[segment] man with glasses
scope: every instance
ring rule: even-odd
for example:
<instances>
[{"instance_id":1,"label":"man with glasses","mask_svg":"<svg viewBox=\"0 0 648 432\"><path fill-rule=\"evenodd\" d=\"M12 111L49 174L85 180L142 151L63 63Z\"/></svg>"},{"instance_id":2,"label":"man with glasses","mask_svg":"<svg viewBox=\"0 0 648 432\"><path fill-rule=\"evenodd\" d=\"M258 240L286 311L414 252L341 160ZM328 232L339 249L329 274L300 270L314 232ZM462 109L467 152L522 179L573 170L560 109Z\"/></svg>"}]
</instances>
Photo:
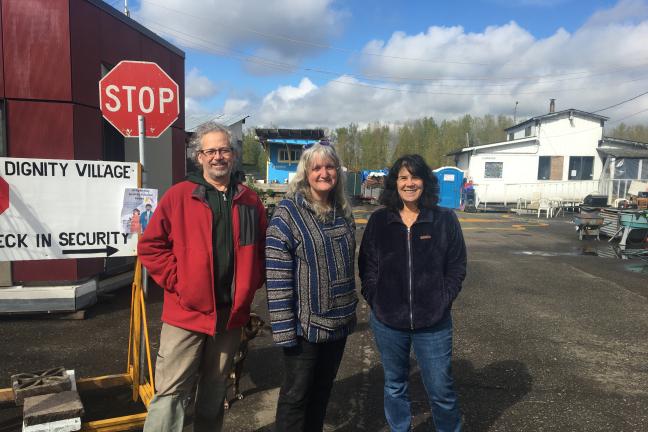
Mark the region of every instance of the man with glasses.
<instances>
[{"instance_id":1,"label":"man with glasses","mask_svg":"<svg viewBox=\"0 0 648 432\"><path fill-rule=\"evenodd\" d=\"M196 385L194 431L220 431L222 427L226 379L241 338L241 329L249 320L250 308L255 292L264 282L264 255L266 220L263 204L254 192L237 181L233 171L238 153L232 145L230 130L210 121L197 129L192 144L195 161L202 172L190 174L186 180L171 187L160 201L138 246L139 257L153 279L164 289L163 322L155 373L156 393L148 409L144 431L182 431L186 407L193 396Z\"/></svg>"}]
</instances>

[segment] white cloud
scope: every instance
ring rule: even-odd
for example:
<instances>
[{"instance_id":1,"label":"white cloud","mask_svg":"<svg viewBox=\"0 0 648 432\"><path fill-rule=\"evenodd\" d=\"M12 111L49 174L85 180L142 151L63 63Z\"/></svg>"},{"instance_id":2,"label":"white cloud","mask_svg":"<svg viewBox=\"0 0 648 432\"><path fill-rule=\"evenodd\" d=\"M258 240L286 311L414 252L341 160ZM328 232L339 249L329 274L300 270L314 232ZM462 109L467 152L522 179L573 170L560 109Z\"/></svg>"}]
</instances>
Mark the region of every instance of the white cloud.
<instances>
[{"instance_id":1,"label":"white cloud","mask_svg":"<svg viewBox=\"0 0 648 432\"><path fill-rule=\"evenodd\" d=\"M264 99L264 102L272 103L276 102L283 103L289 103L296 100L302 99L317 88L308 78L303 78L297 87L289 86L282 86L268 94Z\"/></svg>"},{"instance_id":2,"label":"white cloud","mask_svg":"<svg viewBox=\"0 0 648 432\"><path fill-rule=\"evenodd\" d=\"M265 74L286 72L286 64L295 67L303 58L323 50L331 38L337 35L348 14L344 11L333 7L334 0L246 0L167 0L163 1L142 0L140 8L133 13L137 19L150 28L184 48L241 57L242 52L271 60L246 64L248 71ZM283 64L279 69L273 62Z\"/></svg>"},{"instance_id":3,"label":"white cloud","mask_svg":"<svg viewBox=\"0 0 648 432\"><path fill-rule=\"evenodd\" d=\"M197 100L203 100L208 99L214 96L218 93L218 89L216 86L208 77L201 75L199 70L193 67L186 76L185 89L185 97Z\"/></svg>"},{"instance_id":4,"label":"white cloud","mask_svg":"<svg viewBox=\"0 0 648 432\"><path fill-rule=\"evenodd\" d=\"M587 26L603 26L615 23L619 24L628 23L637 23L646 20L648 17L648 4L643 0L620 0L615 6L609 9L600 10L591 16L586 25Z\"/></svg>"},{"instance_id":5,"label":"white cloud","mask_svg":"<svg viewBox=\"0 0 648 432\"><path fill-rule=\"evenodd\" d=\"M244 117L247 113L250 108L251 101L245 99L228 99L225 103L223 109L224 116L228 118L240 117Z\"/></svg>"},{"instance_id":6,"label":"white cloud","mask_svg":"<svg viewBox=\"0 0 648 432\"><path fill-rule=\"evenodd\" d=\"M185 97L185 126L187 130L192 130L200 124L210 120L223 118L224 114L221 110L216 111L207 106L202 99L191 97Z\"/></svg>"},{"instance_id":7,"label":"white cloud","mask_svg":"<svg viewBox=\"0 0 648 432\"><path fill-rule=\"evenodd\" d=\"M594 111L644 92L648 76L648 0L623 0L610 9L598 11L580 28L571 33L560 28L548 37L538 38L514 22L485 28L482 32L468 32L461 27L432 26L423 33L411 34L395 31L387 41L375 40L367 42L361 55L355 59L360 75L339 77L322 85L313 84L323 77L313 74L303 78L298 85L280 87L264 96L250 123L267 125L272 124L288 127L334 126L357 122L362 124L375 121L396 122L430 115L439 120L469 113L473 115L500 114L512 115L517 100L519 118L547 113L550 98L557 98L557 109L573 108ZM648 95L603 113L615 121L648 108ZM648 113L628 118L627 122L647 121Z\"/></svg>"}]
</instances>

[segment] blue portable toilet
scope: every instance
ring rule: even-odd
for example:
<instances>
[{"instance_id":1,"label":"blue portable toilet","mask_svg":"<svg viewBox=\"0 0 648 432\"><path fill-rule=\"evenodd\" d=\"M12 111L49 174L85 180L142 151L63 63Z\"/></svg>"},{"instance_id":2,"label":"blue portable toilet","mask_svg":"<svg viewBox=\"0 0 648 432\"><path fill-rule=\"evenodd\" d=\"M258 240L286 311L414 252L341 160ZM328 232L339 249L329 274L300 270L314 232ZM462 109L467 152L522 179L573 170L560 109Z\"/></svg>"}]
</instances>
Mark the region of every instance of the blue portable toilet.
<instances>
[{"instance_id":1,"label":"blue portable toilet","mask_svg":"<svg viewBox=\"0 0 648 432\"><path fill-rule=\"evenodd\" d=\"M433 171L438 180L440 189L439 196L439 206L448 208L457 209L461 207L461 189L464 177L464 173L462 170L455 167L447 167L449 166L439 168Z\"/></svg>"}]
</instances>

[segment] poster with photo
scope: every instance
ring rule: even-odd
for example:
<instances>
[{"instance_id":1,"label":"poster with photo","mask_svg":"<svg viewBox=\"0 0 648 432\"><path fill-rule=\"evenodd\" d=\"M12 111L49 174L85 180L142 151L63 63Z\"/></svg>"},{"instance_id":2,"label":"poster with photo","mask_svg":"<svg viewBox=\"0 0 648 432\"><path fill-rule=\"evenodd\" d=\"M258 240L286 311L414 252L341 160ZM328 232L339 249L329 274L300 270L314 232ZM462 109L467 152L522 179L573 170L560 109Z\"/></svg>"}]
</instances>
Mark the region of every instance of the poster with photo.
<instances>
[{"instance_id":1,"label":"poster with photo","mask_svg":"<svg viewBox=\"0 0 648 432\"><path fill-rule=\"evenodd\" d=\"M124 190L124 196L121 214L121 221L122 233L127 234L140 234L144 232L157 206L158 194L157 189L135 188L129 188Z\"/></svg>"}]
</instances>

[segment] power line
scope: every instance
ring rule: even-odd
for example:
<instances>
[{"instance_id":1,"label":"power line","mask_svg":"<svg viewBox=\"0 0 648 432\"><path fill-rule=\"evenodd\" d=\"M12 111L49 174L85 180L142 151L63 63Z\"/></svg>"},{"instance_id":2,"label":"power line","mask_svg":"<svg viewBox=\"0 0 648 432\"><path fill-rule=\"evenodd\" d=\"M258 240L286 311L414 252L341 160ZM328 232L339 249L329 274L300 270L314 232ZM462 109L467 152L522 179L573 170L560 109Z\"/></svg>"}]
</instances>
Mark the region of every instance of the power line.
<instances>
[{"instance_id":1,"label":"power line","mask_svg":"<svg viewBox=\"0 0 648 432\"><path fill-rule=\"evenodd\" d=\"M565 78L555 81L565 81L573 79L582 79L593 76L597 76L646 67L648 63L642 63L631 66L614 68L592 72L588 71L580 71L550 74L538 75L505 76L501 77L483 76L451 77L410 77L360 74L344 73L329 71L317 68L301 67L297 65L288 63L278 62L274 60L252 55L217 44L210 40L186 33L150 20L146 21L155 25L159 28L178 34L181 34L189 38L191 42L196 43L192 39L198 40L211 45L218 46L222 50L233 52L248 58L253 58L265 62L280 66L290 70L299 69L321 73L359 77L370 80L376 80L381 77L383 81L387 80L394 81L494 81L534 80L540 80L553 77L572 77L574 78ZM450 63L445 60L440 63ZM514 83L505 85L516 85ZM578 77L574 77L576 75L582 75Z\"/></svg>"},{"instance_id":2,"label":"power line","mask_svg":"<svg viewBox=\"0 0 648 432\"><path fill-rule=\"evenodd\" d=\"M227 51L237 52L228 48L225 48L220 50L216 50L217 54L246 61L250 61L270 67L278 68L284 70L290 70L299 69L324 74L338 74L335 72L314 68L301 68L290 64L278 62L260 57L245 54L233 55L227 53ZM469 96L480 95L494 95L509 96L511 93L460 93L419 91L415 92L407 89L377 86L361 83L355 83L343 81L340 79L335 79L328 82L339 84L350 85L398 92L443 95ZM203 41L203 46L206 44L219 46L210 41L166 27L167 30L184 35L189 42L196 43L196 40ZM595 113L607 110L621 105L648 94L648 91L638 95L601 109L591 112ZM553 90L551 91L517 92L514 94L531 94L554 93L557 91ZM622 118L608 123L615 123L642 113L648 110L648 109L634 113ZM626 81L623 83L640 81L648 78L645 76L632 80ZM564 91L580 91L588 88L561 89ZM641 65L628 68L617 68L616 71L630 69L642 66ZM599 74L610 73L608 72L600 72ZM222 117L225 114L221 114L218 118ZM158 25L164 29L164 26Z\"/></svg>"},{"instance_id":3,"label":"power line","mask_svg":"<svg viewBox=\"0 0 648 432\"><path fill-rule=\"evenodd\" d=\"M592 113L595 113L607 110L621 105L636 99L647 94L648 94L648 91L647 91L628 99L612 105L595 111L592 111Z\"/></svg>"},{"instance_id":4,"label":"power line","mask_svg":"<svg viewBox=\"0 0 648 432\"><path fill-rule=\"evenodd\" d=\"M619 122L635 116L643 113L648 112L648 109L644 109L628 115L619 119L612 121L608 122L611 123L617 123Z\"/></svg>"},{"instance_id":5,"label":"power line","mask_svg":"<svg viewBox=\"0 0 648 432\"><path fill-rule=\"evenodd\" d=\"M455 64L466 65L489 66L506 66L511 63L498 64L500 63L492 63L461 61L448 59L433 59L397 56L373 52L363 51L339 47L328 44L323 44L273 33L263 32L238 24L234 25L224 20L217 21L200 16L193 15L181 10L174 9L162 4L147 0L139 0L143 3L147 3L167 10L176 14L184 15L191 18L211 24L216 24L224 26L233 27L237 29L258 35L263 37L275 39L322 49L328 49L353 54L357 54L394 59L421 62L440 64ZM565 75L577 74L580 72L572 72ZM518 67L521 65L517 63L512 65ZM601 64L611 64L609 63L598 63Z\"/></svg>"},{"instance_id":6,"label":"power line","mask_svg":"<svg viewBox=\"0 0 648 432\"><path fill-rule=\"evenodd\" d=\"M194 124L190 127L187 126L186 128L188 131L192 131L202 124L203 124L209 121L215 120L219 120L226 114L222 113L215 115L212 113L204 113L202 114L194 114L191 116L199 120Z\"/></svg>"},{"instance_id":7,"label":"power line","mask_svg":"<svg viewBox=\"0 0 648 432\"><path fill-rule=\"evenodd\" d=\"M414 58L395 56L369 52L363 52L356 50L345 48L298 39L282 35L263 32L236 24L236 29L241 30L268 38L276 39L313 47L315 48L335 50L352 54L359 54L403 60L434 63L443 63L471 65L493 66L493 64L487 63L446 60L435 60L419 58ZM230 23L223 21L217 22L213 20L208 20L203 17L193 15L180 10L174 9L162 4L147 0L141 0L142 3L147 3L165 9L174 13L183 15L212 24L217 24L232 27Z\"/></svg>"},{"instance_id":8,"label":"power line","mask_svg":"<svg viewBox=\"0 0 648 432\"><path fill-rule=\"evenodd\" d=\"M561 133L553 135L545 135L544 138L554 138L561 137L589 132L594 131L600 128L600 126L596 126L594 127L580 130L571 132ZM643 113L648 112L648 108L630 114L621 118L614 120L607 121L607 125L614 124Z\"/></svg>"},{"instance_id":9,"label":"power line","mask_svg":"<svg viewBox=\"0 0 648 432\"><path fill-rule=\"evenodd\" d=\"M156 27L174 34L176 38L187 43L201 46L204 49L219 55L253 63L287 72L291 72L295 70L300 70L327 75L358 77L365 78L363 75L353 74L342 74L337 72L316 68L301 67L291 64L279 62L261 57L247 54L229 48L223 47L205 39L182 32L178 30L166 27L149 20L147 25ZM544 94L560 92L585 90L592 87L583 87L570 89L535 91L524 91L502 93L490 92L467 92L459 93L455 92L431 91L413 91L408 89L388 87L359 83L355 83L344 81L340 79L333 79L328 82L361 87L365 87L397 92L442 95L467 96L483 95L504 96L527 94ZM589 74L592 76L601 75L620 70L618 69L613 71ZM637 79L625 81L626 82L634 82L648 78L645 76ZM422 84L408 83L410 85L420 85ZM573 79L582 79L586 77L572 78ZM566 81L571 79L563 79L558 81ZM377 80L369 78L370 81L377 81ZM467 88L466 86L458 87L456 88ZM438 80L448 80L446 78ZM511 85L517 85L516 82Z\"/></svg>"}]
</instances>

